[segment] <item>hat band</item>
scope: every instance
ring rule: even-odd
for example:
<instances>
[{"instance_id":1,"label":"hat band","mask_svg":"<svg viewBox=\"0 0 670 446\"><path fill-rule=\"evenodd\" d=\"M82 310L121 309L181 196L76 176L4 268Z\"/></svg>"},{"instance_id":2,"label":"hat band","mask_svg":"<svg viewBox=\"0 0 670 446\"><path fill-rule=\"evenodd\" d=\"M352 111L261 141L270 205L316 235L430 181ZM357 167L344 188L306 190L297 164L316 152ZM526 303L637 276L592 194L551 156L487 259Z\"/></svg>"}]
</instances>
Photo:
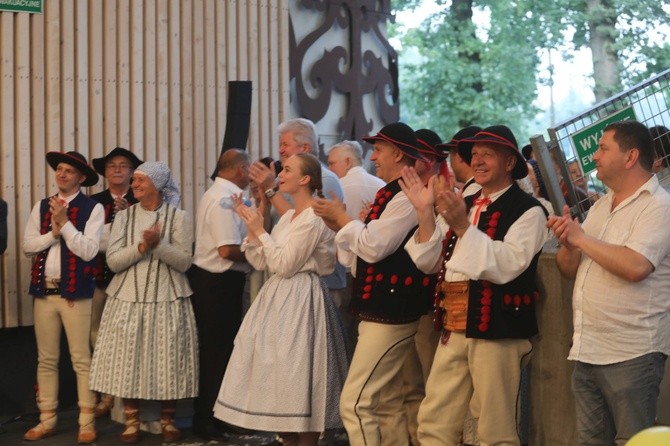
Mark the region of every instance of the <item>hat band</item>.
<instances>
[{"instance_id":1,"label":"hat band","mask_svg":"<svg viewBox=\"0 0 670 446\"><path fill-rule=\"evenodd\" d=\"M512 148L516 148L516 145L509 140L503 137L496 134L484 131L481 131L475 135L475 138L481 135L487 135L492 137L496 139L502 140L503 144L509 145ZM471 142L478 142L475 140Z\"/></svg>"},{"instance_id":2,"label":"hat band","mask_svg":"<svg viewBox=\"0 0 670 446\"><path fill-rule=\"evenodd\" d=\"M413 149L416 150L416 148L404 142L396 140L387 136L382 133L380 133L376 136L388 142L390 142L396 145L401 146L408 147Z\"/></svg>"}]
</instances>

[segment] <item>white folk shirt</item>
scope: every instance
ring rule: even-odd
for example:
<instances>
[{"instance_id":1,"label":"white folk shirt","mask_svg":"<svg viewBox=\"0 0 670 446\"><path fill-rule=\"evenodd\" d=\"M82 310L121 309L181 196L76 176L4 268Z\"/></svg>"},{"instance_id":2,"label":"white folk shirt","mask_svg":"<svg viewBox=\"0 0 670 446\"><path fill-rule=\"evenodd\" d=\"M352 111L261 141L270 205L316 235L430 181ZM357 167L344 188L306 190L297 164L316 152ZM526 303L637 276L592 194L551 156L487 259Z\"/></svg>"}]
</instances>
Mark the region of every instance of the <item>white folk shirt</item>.
<instances>
[{"instance_id":1,"label":"white folk shirt","mask_svg":"<svg viewBox=\"0 0 670 446\"><path fill-rule=\"evenodd\" d=\"M355 166L348 170L345 176L339 179L342 187L344 196L344 201L348 215L353 219L359 219L361 210L363 207L364 202L373 202L376 196L377 191L386 184L382 179L370 174L362 166Z\"/></svg>"},{"instance_id":2,"label":"white folk shirt","mask_svg":"<svg viewBox=\"0 0 670 446\"><path fill-rule=\"evenodd\" d=\"M351 268L352 274L356 276L356 261L358 256L368 263L376 263L386 258L398 249L409 232L418 224L417 213L405 194L401 190L390 200L378 219L370 221L367 225L358 219L352 220L339 230L335 238L338 259L340 263L347 267Z\"/></svg>"},{"instance_id":3,"label":"white folk shirt","mask_svg":"<svg viewBox=\"0 0 670 446\"><path fill-rule=\"evenodd\" d=\"M197 208L195 239L195 247L193 263L204 270L214 273L220 273L230 270L248 273L252 267L246 262L236 262L221 257L218 252L218 247L226 245L241 245L243 240L247 233L246 226L232 208L224 208L221 204L221 199L230 197L234 194L239 194L243 192L237 185L226 179L216 177L212 186L203 195Z\"/></svg>"},{"instance_id":4,"label":"white folk shirt","mask_svg":"<svg viewBox=\"0 0 670 446\"><path fill-rule=\"evenodd\" d=\"M541 206L535 206L522 214L511 226L502 241L492 239L472 224L456 242L452 256L446 265L445 281L486 280L496 284L508 283L527 269L533 258L541 249L547 238L546 218ZM442 242L449 228L442 219L437 219L439 223L430 239L423 243L417 243L417 233L406 242L405 249L420 270L427 274L439 272L441 263ZM493 202L509 189L509 187L487 196ZM478 206L474 205L470 209L469 218L472 223ZM484 212L488 208L484 206L480 212Z\"/></svg>"},{"instance_id":5,"label":"white folk shirt","mask_svg":"<svg viewBox=\"0 0 670 446\"><path fill-rule=\"evenodd\" d=\"M40 233L41 223L40 208L41 200L33 206L24 234L23 249L26 255L32 257L49 248L45 264L45 278L61 278L61 247L60 240L52 235L51 231L45 234ZM62 227L60 233L69 250L84 261L92 260L97 255L104 224L104 207L98 203L94 207L87 221L83 232L78 231L74 225L69 221ZM59 196L59 198L69 203L81 192L78 192L68 197Z\"/></svg>"},{"instance_id":6,"label":"white folk shirt","mask_svg":"<svg viewBox=\"0 0 670 446\"><path fill-rule=\"evenodd\" d=\"M594 204L582 226L586 234L608 243L625 246L642 255L651 262L655 269L648 277L639 282L629 282L607 271L584 254L577 271L573 295L573 322L574 328L573 343L568 359L593 364L611 364L633 359L652 352L670 353L670 195L660 187L657 177L653 176L642 187L612 210L613 195L611 191Z\"/></svg>"}]
</instances>

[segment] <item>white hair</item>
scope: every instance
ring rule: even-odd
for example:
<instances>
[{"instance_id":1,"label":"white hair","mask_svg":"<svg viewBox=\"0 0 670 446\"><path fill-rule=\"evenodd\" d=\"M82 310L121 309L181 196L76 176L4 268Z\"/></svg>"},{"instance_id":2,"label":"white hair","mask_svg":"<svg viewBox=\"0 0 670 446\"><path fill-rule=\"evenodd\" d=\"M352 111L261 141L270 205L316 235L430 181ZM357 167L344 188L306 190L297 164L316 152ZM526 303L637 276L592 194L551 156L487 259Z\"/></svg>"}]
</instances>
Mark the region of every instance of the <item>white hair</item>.
<instances>
[{"instance_id":1,"label":"white hair","mask_svg":"<svg viewBox=\"0 0 670 446\"><path fill-rule=\"evenodd\" d=\"M363 151L361 145L357 141L345 140L341 142L334 145L330 148L329 153L335 150L341 150L344 155L352 160L355 166L361 166L363 162Z\"/></svg>"}]
</instances>

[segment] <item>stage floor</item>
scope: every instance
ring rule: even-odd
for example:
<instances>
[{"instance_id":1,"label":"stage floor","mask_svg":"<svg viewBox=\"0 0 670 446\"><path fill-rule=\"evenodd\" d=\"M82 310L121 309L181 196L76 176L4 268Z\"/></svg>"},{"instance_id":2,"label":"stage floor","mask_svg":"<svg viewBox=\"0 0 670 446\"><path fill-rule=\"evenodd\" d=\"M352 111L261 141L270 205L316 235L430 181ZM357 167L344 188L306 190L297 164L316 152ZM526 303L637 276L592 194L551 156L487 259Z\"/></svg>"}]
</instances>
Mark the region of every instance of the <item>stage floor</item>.
<instances>
[{"instance_id":1,"label":"stage floor","mask_svg":"<svg viewBox=\"0 0 670 446\"><path fill-rule=\"evenodd\" d=\"M37 442L28 442L23 440L24 433L31 427L37 423L37 414L12 417L6 417L0 416L0 445L4 446L25 445L48 446L70 446L76 443L78 411L75 407L64 411L59 411L58 431L55 435ZM205 441L194 435L190 428L190 418L176 418L176 424L183 432L183 438L177 443L163 443L162 436L142 431L142 436L139 444L146 446L156 445L187 446L281 446L275 434L267 433L260 433L256 435L233 436L226 442ZM96 420L98 439L94 444L100 446L115 446L122 444L119 438L124 426L106 417ZM336 434L328 435L328 439L323 439L319 442L320 446L348 446L345 433L340 432Z\"/></svg>"}]
</instances>

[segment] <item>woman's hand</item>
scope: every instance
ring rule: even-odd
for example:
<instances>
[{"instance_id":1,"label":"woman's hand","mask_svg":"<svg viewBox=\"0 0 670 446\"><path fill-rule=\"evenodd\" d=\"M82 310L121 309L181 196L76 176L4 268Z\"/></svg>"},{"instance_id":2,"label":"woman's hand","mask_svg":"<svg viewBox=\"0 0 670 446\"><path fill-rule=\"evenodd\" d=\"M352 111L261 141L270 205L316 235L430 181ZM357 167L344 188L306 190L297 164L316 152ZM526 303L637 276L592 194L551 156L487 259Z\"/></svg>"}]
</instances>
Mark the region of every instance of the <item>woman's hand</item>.
<instances>
[{"instance_id":1,"label":"woman's hand","mask_svg":"<svg viewBox=\"0 0 670 446\"><path fill-rule=\"evenodd\" d=\"M231 197L232 205L232 209L236 209L239 205L244 205L244 198L242 193L238 193L240 194L232 194Z\"/></svg>"},{"instance_id":2,"label":"woman's hand","mask_svg":"<svg viewBox=\"0 0 670 446\"><path fill-rule=\"evenodd\" d=\"M245 223L250 237L257 238L265 232L264 225L263 227L264 217L260 209L254 209L242 204L241 204L235 208L236 212Z\"/></svg>"},{"instance_id":3,"label":"woman's hand","mask_svg":"<svg viewBox=\"0 0 670 446\"><path fill-rule=\"evenodd\" d=\"M142 232L142 243L141 241L137 249L143 254L154 249L158 245L160 241L161 229L160 223L156 223L147 229Z\"/></svg>"}]
</instances>

